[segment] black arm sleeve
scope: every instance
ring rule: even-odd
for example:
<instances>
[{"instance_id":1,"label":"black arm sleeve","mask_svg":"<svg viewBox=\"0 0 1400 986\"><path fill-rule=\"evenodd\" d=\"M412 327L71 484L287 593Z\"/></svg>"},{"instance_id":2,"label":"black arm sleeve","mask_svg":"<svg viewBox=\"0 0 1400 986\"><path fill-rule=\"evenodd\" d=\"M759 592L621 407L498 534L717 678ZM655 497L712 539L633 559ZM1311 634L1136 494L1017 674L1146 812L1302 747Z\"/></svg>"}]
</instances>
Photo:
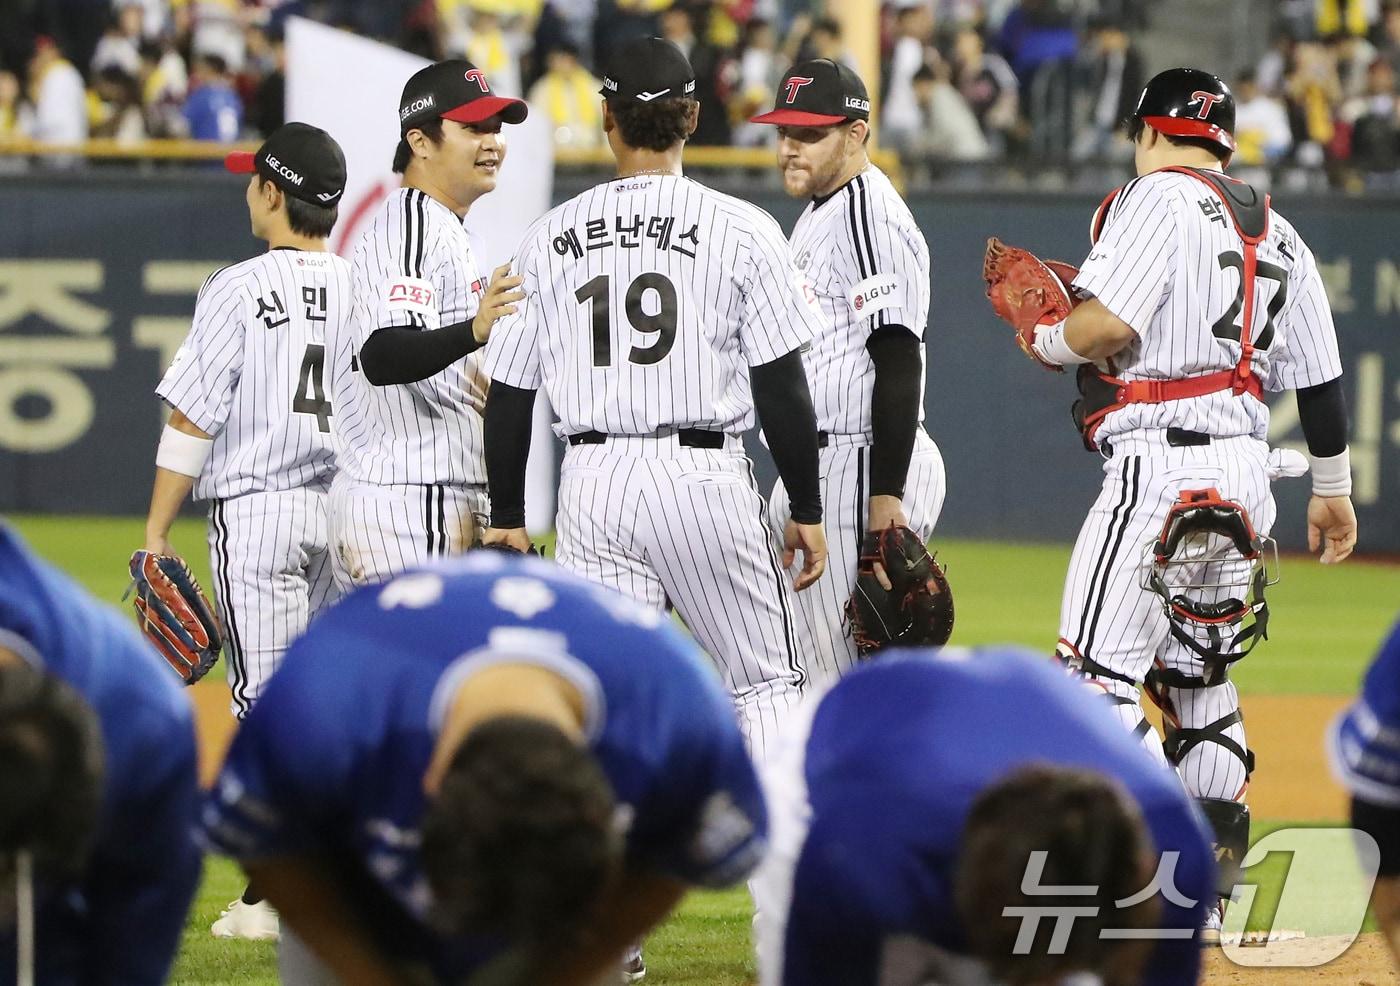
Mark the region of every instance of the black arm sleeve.
<instances>
[{"instance_id":1,"label":"black arm sleeve","mask_svg":"<svg viewBox=\"0 0 1400 986\"><path fill-rule=\"evenodd\" d=\"M1322 384L1298 390L1296 394L1300 422L1310 453L1318 458L1338 455L1347 448L1348 414L1341 378L1337 377Z\"/></svg>"},{"instance_id":2,"label":"black arm sleeve","mask_svg":"<svg viewBox=\"0 0 1400 986\"><path fill-rule=\"evenodd\" d=\"M756 411L778 471L788 492L793 520L805 524L819 523L822 518L819 478L817 430L813 405L800 351L795 350L778 359L750 368L752 392Z\"/></svg>"},{"instance_id":3,"label":"black arm sleeve","mask_svg":"<svg viewBox=\"0 0 1400 986\"><path fill-rule=\"evenodd\" d=\"M468 321L430 331L406 327L382 327L372 333L358 353L358 363L370 384L377 386L412 383L431 377L459 359L481 347L473 332L472 321Z\"/></svg>"},{"instance_id":4,"label":"black arm sleeve","mask_svg":"<svg viewBox=\"0 0 1400 986\"><path fill-rule=\"evenodd\" d=\"M1400 808L1383 807L1353 796L1351 803L1351 816L1352 826L1371 835L1377 842L1380 852L1380 867L1378 873L1379 877L1394 877L1400 874Z\"/></svg>"},{"instance_id":5,"label":"black arm sleeve","mask_svg":"<svg viewBox=\"0 0 1400 986\"><path fill-rule=\"evenodd\" d=\"M873 438L870 456L870 495L903 496L910 461L917 431L922 371L922 362L919 357L919 339L908 329L899 325L888 325L875 330L866 343L875 371L871 409Z\"/></svg>"},{"instance_id":6,"label":"black arm sleeve","mask_svg":"<svg viewBox=\"0 0 1400 986\"><path fill-rule=\"evenodd\" d=\"M509 529L525 527L525 484L526 466L531 440L534 401L536 391L517 388L492 380L488 394L484 418L484 454L491 508L490 525L495 528Z\"/></svg>"}]
</instances>

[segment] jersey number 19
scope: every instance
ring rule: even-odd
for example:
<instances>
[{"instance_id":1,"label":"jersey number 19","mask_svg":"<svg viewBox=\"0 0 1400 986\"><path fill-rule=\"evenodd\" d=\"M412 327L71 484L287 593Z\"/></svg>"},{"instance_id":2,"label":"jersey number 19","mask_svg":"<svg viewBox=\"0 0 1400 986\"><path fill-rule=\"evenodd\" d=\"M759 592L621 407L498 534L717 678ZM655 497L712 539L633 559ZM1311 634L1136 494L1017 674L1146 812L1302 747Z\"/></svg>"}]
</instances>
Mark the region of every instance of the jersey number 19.
<instances>
[{"instance_id":1,"label":"jersey number 19","mask_svg":"<svg viewBox=\"0 0 1400 986\"><path fill-rule=\"evenodd\" d=\"M625 313L632 330L657 336L650 346L632 346L628 355L629 362L642 365L656 364L668 354L674 343L677 327L678 294L675 286L669 278L657 271L639 274L632 282L625 295ZM575 295L580 304L591 304L594 367L612 366L612 326L610 299L610 275L602 273L576 290ZM648 290L655 293L656 314L647 314L644 304Z\"/></svg>"}]
</instances>

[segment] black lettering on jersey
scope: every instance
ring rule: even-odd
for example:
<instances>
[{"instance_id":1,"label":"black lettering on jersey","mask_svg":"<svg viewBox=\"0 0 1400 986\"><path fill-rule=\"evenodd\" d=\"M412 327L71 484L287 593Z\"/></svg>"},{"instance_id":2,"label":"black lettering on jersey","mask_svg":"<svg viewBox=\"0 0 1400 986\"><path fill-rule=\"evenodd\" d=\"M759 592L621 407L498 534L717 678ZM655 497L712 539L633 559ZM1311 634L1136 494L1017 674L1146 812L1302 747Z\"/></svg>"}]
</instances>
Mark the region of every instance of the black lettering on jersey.
<instances>
[{"instance_id":1,"label":"black lettering on jersey","mask_svg":"<svg viewBox=\"0 0 1400 986\"><path fill-rule=\"evenodd\" d=\"M613 246L614 242L609 236L606 219L592 219L585 222L586 236L586 250L591 251Z\"/></svg>"},{"instance_id":2,"label":"black lettering on jersey","mask_svg":"<svg viewBox=\"0 0 1400 986\"><path fill-rule=\"evenodd\" d=\"M1222 204L1214 198L1208 196L1197 201L1202 214L1211 222L1217 222L1223 226L1228 225L1228 221L1225 216Z\"/></svg>"},{"instance_id":3,"label":"black lettering on jersey","mask_svg":"<svg viewBox=\"0 0 1400 986\"><path fill-rule=\"evenodd\" d=\"M649 346L632 346L628 354L629 362L640 365L653 365L665 358L673 347L678 325L678 294L674 284L666 275L658 272L646 272L635 278L629 286L624 301L625 316L633 331L656 336ZM601 273L576 290L575 295L580 304L590 304L594 367L607 367L612 365L611 277ZM647 313L647 301L653 301L656 311ZM648 298L648 292L654 292L654 299Z\"/></svg>"},{"instance_id":4,"label":"black lettering on jersey","mask_svg":"<svg viewBox=\"0 0 1400 986\"><path fill-rule=\"evenodd\" d=\"M326 397L324 385L324 346L320 344L308 344L299 372L298 384L294 393L291 408L294 413L310 414L316 416L319 432L330 433L331 401Z\"/></svg>"},{"instance_id":5,"label":"black lettering on jersey","mask_svg":"<svg viewBox=\"0 0 1400 986\"><path fill-rule=\"evenodd\" d=\"M258 308L254 318L262 319L267 329L277 328L288 324L289 318L278 293L275 289L270 292L270 298L259 297L257 300ZM276 316L282 316L278 320Z\"/></svg>"},{"instance_id":6,"label":"black lettering on jersey","mask_svg":"<svg viewBox=\"0 0 1400 986\"><path fill-rule=\"evenodd\" d=\"M325 286L316 287L308 285L302 287L302 299L305 306L305 317L308 321L325 322L327 318L327 290Z\"/></svg>"},{"instance_id":7,"label":"black lettering on jersey","mask_svg":"<svg viewBox=\"0 0 1400 986\"><path fill-rule=\"evenodd\" d=\"M693 247L698 248L699 244L698 231L698 221L691 229L681 234L677 238L678 241L690 241ZM671 247L674 252L678 252L693 259L697 254L692 250L688 250L681 246L679 242Z\"/></svg>"},{"instance_id":8,"label":"black lettering on jersey","mask_svg":"<svg viewBox=\"0 0 1400 986\"><path fill-rule=\"evenodd\" d=\"M1264 260L1256 260L1256 277L1275 282L1278 286L1267 307L1265 325L1253 342L1257 350L1267 350L1274 340L1276 316L1286 302L1288 271ZM1240 285L1233 300L1222 316L1211 327L1215 337L1237 343L1241 342L1242 328L1236 321L1243 307L1243 288L1244 258L1237 251L1226 251L1218 256L1218 265L1222 271L1233 268L1240 274Z\"/></svg>"},{"instance_id":9,"label":"black lettering on jersey","mask_svg":"<svg viewBox=\"0 0 1400 986\"><path fill-rule=\"evenodd\" d=\"M552 244L554 251L559 255L571 254L576 259L584 256L584 251L580 243L576 232L571 227L554 238Z\"/></svg>"}]
</instances>

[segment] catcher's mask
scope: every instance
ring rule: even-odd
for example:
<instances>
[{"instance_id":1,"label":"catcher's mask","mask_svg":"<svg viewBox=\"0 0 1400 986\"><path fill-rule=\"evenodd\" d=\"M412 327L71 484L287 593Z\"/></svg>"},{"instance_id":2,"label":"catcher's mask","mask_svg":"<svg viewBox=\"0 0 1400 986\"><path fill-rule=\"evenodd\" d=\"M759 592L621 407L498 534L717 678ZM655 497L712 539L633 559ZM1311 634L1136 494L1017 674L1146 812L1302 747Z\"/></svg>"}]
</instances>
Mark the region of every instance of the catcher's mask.
<instances>
[{"instance_id":1,"label":"catcher's mask","mask_svg":"<svg viewBox=\"0 0 1400 986\"><path fill-rule=\"evenodd\" d=\"M1256 535L1245 509L1239 503L1223 499L1215 488L1184 491L1168 512L1160 537L1145 547L1146 574L1143 586L1161 597L1173 637L1212 667L1220 670L1247 655L1267 633L1268 611L1263 590L1278 581L1277 546L1273 539Z\"/></svg>"}]
</instances>

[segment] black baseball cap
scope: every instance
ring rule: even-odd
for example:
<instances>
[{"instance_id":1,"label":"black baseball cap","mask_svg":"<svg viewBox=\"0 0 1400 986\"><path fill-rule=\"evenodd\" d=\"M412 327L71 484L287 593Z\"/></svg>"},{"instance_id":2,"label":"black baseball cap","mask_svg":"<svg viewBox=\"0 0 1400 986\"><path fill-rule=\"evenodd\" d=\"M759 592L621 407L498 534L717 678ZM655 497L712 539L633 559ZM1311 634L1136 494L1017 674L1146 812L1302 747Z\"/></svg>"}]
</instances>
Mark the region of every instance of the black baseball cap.
<instances>
[{"instance_id":1,"label":"black baseball cap","mask_svg":"<svg viewBox=\"0 0 1400 986\"><path fill-rule=\"evenodd\" d=\"M652 37L634 39L615 47L608 61L600 93L609 100L649 102L662 97L693 97L696 86L695 73L686 56L677 45L665 39Z\"/></svg>"},{"instance_id":2,"label":"black baseball cap","mask_svg":"<svg viewBox=\"0 0 1400 986\"><path fill-rule=\"evenodd\" d=\"M435 119L446 119L465 124L477 123L498 114L506 124L519 124L527 117L528 107L523 100L493 94L483 72L466 59L449 59L423 68L410 77L403 90L399 112L401 135Z\"/></svg>"},{"instance_id":3,"label":"black baseball cap","mask_svg":"<svg viewBox=\"0 0 1400 986\"><path fill-rule=\"evenodd\" d=\"M301 122L289 122L272 132L256 152L234 152L225 157L225 166L228 171L241 174L257 173L278 186L284 193L314 205L327 206L335 204L345 189L346 167L344 155L338 143L326 131Z\"/></svg>"},{"instance_id":4,"label":"black baseball cap","mask_svg":"<svg viewBox=\"0 0 1400 986\"><path fill-rule=\"evenodd\" d=\"M751 122L778 126L811 127L829 126L850 120L870 120L870 101L864 83L854 71L844 64L828 59L813 59L796 64L786 73L779 87L773 110L751 118Z\"/></svg>"}]
</instances>

